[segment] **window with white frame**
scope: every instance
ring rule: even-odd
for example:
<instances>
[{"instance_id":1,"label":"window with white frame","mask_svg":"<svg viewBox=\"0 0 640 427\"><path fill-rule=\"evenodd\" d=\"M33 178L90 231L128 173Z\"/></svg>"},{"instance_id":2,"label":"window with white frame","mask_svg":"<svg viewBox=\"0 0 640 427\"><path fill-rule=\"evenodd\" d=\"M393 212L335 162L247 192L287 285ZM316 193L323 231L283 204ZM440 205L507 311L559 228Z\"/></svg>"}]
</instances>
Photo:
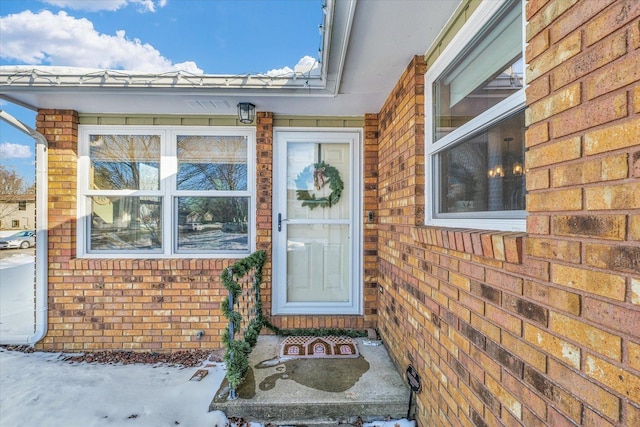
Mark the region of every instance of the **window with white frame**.
<instances>
[{"instance_id":1,"label":"window with white frame","mask_svg":"<svg viewBox=\"0 0 640 427\"><path fill-rule=\"evenodd\" d=\"M159 257L202 257L243 256L254 251L255 205L254 201L255 133L253 129L239 128L145 127L131 126L109 127L105 126L81 126L79 144L78 193L78 256Z\"/></svg>"},{"instance_id":2,"label":"window with white frame","mask_svg":"<svg viewBox=\"0 0 640 427\"><path fill-rule=\"evenodd\" d=\"M518 1L491 1L482 3L425 75L425 112L427 184L426 194L427 223L433 225L520 231L525 230L525 180L524 159L525 107L522 3Z\"/></svg>"}]
</instances>

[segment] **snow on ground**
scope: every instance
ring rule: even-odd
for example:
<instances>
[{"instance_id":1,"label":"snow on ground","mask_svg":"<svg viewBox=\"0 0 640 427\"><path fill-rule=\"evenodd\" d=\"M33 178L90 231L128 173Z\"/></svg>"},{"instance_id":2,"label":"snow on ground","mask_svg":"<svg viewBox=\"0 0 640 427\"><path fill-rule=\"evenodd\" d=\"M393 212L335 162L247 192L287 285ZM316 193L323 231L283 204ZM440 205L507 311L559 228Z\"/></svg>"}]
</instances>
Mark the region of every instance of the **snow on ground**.
<instances>
[{"instance_id":1,"label":"snow on ground","mask_svg":"<svg viewBox=\"0 0 640 427\"><path fill-rule=\"evenodd\" d=\"M63 360L63 354L42 352L24 353L0 348L0 426L25 427L94 427L107 426L162 427L166 426L209 427L222 427L228 424L225 414L219 411L208 412L209 405L225 373L224 364L206 361L204 366L189 368L164 365L105 365L93 363L70 363ZM405 419L364 424L365 427L414 427L414 422ZM191 376L199 369L207 369L209 374L200 381L190 381ZM252 427L263 427L257 423L252 423Z\"/></svg>"},{"instance_id":2,"label":"snow on ground","mask_svg":"<svg viewBox=\"0 0 640 427\"><path fill-rule=\"evenodd\" d=\"M34 273L34 256L22 252L0 259L0 335L32 335L34 331L34 294L35 290Z\"/></svg>"},{"instance_id":3,"label":"snow on ground","mask_svg":"<svg viewBox=\"0 0 640 427\"><path fill-rule=\"evenodd\" d=\"M227 421L223 414L217 411L208 412L208 406L225 373L222 366L211 367L209 375L199 382L189 380L198 368L182 368L165 365L132 365L72 364L61 360L61 353L24 353L2 349L0 353L0 425L18 427L22 426L63 427L120 426L129 425L139 427L185 426L202 427L224 426Z\"/></svg>"},{"instance_id":4,"label":"snow on ground","mask_svg":"<svg viewBox=\"0 0 640 427\"><path fill-rule=\"evenodd\" d=\"M199 367L183 368L164 364L108 365L93 363L70 363L63 360L65 354L44 352L24 353L0 348L0 427L94 427L107 426L162 427L166 426L207 427L222 427L228 423L225 415L218 411L208 412L209 405L225 374L224 364L211 362ZM34 285L33 280L34 256L17 254L0 260L0 335L33 334ZM414 422L405 420L390 421L365 424L364 427L414 427ZM189 380L198 369L207 369L209 374L199 382ZM252 427L263 427L259 424L252 423Z\"/></svg>"}]
</instances>

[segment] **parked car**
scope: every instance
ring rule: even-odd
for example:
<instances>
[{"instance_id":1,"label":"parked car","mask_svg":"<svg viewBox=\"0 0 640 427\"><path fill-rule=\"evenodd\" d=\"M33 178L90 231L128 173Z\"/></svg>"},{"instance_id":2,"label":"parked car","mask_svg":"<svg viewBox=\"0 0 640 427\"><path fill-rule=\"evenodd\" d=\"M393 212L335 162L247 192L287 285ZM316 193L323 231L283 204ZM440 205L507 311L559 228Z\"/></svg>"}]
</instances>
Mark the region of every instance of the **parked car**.
<instances>
[{"instance_id":1,"label":"parked car","mask_svg":"<svg viewBox=\"0 0 640 427\"><path fill-rule=\"evenodd\" d=\"M16 248L25 249L36 246L35 237L35 231L22 231L0 239L0 249L7 249Z\"/></svg>"},{"instance_id":2,"label":"parked car","mask_svg":"<svg viewBox=\"0 0 640 427\"><path fill-rule=\"evenodd\" d=\"M187 223L186 225L188 229L188 230L195 231L200 231L204 230L204 225L201 223L196 222L192 223Z\"/></svg>"}]
</instances>

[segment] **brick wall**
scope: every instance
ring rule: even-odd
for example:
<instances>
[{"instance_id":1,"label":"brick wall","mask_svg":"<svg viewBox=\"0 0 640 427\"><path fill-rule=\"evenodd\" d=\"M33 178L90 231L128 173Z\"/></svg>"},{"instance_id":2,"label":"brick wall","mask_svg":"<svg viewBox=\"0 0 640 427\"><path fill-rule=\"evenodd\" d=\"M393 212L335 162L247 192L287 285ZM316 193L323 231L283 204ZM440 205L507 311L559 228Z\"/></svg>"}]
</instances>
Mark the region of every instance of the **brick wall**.
<instances>
[{"instance_id":1,"label":"brick wall","mask_svg":"<svg viewBox=\"0 0 640 427\"><path fill-rule=\"evenodd\" d=\"M377 199L377 115L366 115L364 129L364 139L362 148L363 158L363 209L364 217L361 221L364 225L363 236L363 305L364 311L363 315L271 315L271 281L266 285L262 294L263 302L263 312L269 316L272 324L282 329L307 328L325 328L362 330L376 327L377 317L377 233L376 224L378 220ZM361 124L361 120L341 118L304 119L299 117L294 118L284 117L273 117L273 122L283 127L291 126L328 127L352 127ZM269 139L263 153L268 162L269 171L272 164L272 128L270 128ZM271 218L270 179L266 195L269 195L269 208L263 213ZM369 223L368 212L373 212L373 221ZM258 152L260 153L261 142L258 138ZM258 198L259 207L263 204ZM269 240L271 235L269 230Z\"/></svg>"},{"instance_id":2,"label":"brick wall","mask_svg":"<svg viewBox=\"0 0 640 427\"><path fill-rule=\"evenodd\" d=\"M533 259L549 263L550 283L524 282L530 297L547 305L549 313L546 327L531 325L524 328L524 340L539 347L547 356L547 365L525 373L525 378L540 394L566 395L575 401L575 416L551 413L558 419L566 418L588 425L640 425L640 301L638 297L640 278L640 100L640 2L632 1L530 2L527 9L529 45L526 54L531 69L528 75L527 148L526 165L529 170L527 210L530 214L527 227L526 253ZM545 379L541 385L536 377Z\"/></svg>"},{"instance_id":3,"label":"brick wall","mask_svg":"<svg viewBox=\"0 0 640 427\"><path fill-rule=\"evenodd\" d=\"M423 196L423 66L417 58L410 64L379 114L379 282L384 291L379 295L379 328L389 350L402 372L412 363L422 377L423 391L416 396L418 424L428 426L471 425L575 426L640 425L640 67L640 1L547 1L529 1L526 62L530 63L527 120L527 234L421 227Z\"/></svg>"},{"instance_id":4,"label":"brick wall","mask_svg":"<svg viewBox=\"0 0 640 427\"><path fill-rule=\"evenodd\" d=\"M48 315L49 329L45 338L36 347L40 349L69 351L110 350L176 351L181 349L220 348L223 331L227 324L219 306L226 293L220 279L220 271L236 260L214 259L76 259L76 178L78 127L78 115L75 111L39 110L36 126L49 142L49 215L48 278L49 286ZM261 205L257 223L257 245L259 249L269 249L270 217L263 216L267 206ZM269 182L270 167L264 172L264 161L259 159L258 184L257 195L263 195ZM199 340L196 333L202 329L206 334ZM268 276L271 267L268 263L266 270ZM260 118L264 124L269 119ZM265 130L259 128L259 135Z\"/></svg>"},{"instance_id":5,"label":"brick wall","mask_svg":"<svg viewBox=\"0 0 640 427\"><path fill-rule=\"evenodd\" d=\"M219 348L227 321L222 314L221 302L227 295L220 278L221 271L236 260L232 259L78 259L76 255L76 178L78 131L79 117L75 111L39 110L36 127L49 141L49 248L48 271L49 289L48 334L36 347L45 350L71 351L108 350L174 351L182 349ZM256 122L256 180L257 231L256 248L268 251L262 288L263 308L268 316L271 306L271 250L273 135L273 113L258 112ZM318 327L363 329L376 326L375 233L370 231L366 233L368 255L366 261L365 316L273 316L273 323L283 328ZM83 120L96 124L124 124L183 123L174 117L155 121L153 117L142 118L87 116ZM375 186L369 185L366 209L375 209ZM375 178L375 157L369 156L367 179ZM374 123L367 150L374 153L376 144ZM190 124L204 125L212 124L206 119L189 119ZM196 335L202 329L206 334L199 340Z\"/></svg>"}]
</instances>

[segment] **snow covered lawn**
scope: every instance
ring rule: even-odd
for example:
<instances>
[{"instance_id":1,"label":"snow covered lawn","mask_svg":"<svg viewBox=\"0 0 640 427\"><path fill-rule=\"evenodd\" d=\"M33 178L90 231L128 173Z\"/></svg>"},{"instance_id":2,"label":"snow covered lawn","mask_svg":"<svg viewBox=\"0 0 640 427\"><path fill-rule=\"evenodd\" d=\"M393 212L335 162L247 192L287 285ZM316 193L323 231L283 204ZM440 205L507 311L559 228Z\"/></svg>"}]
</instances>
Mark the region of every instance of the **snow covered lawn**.
<instances>
[{"instance_id":1,"label":"snow covered lawn","mask_svg":"<svg viewBox=\"0 0 640 427\"><path fill-rule=\"evenodd\" d=\"M209 373L202 381L189 381L193 374L204 367L185 368L162 365L106 365L91 363L71 363L63 361L60 353L25 353L0 349L0 425L18 427L22 426L59 427L120 426L152 427L173 426L205 427L224 426L228 421L222 412L207 412L210 402L224 375L223 364L210 362Z\"/></svg>"},{"instance_id":2,"label":"snow covered lawn","mask_svg":"<svg viewBox=\"0 0 640 427\"><path fill-rule=\"evenodd\" d=\"M8 256L0 261L0 335L32 335L34 331L34 294L35 290L34 275L34 256L19 253L11 255Z\"/></svg>"},{"instance_id":3,"label":"snow covered lawn","mask_svg":"<svg viewBox=\"0 0 640 427\"><path fill-rule=\"evenodd\" d=\"M0 427L92 427L107 426L162 427L166 426L205 427L222 427L229 424L225 414L219 411L208 412L208 407L225 373L224 363L205 361L203 366L187 368L159 364L109 365L93 363L70 363L62 359L68 355L41 352L25 353L0 348ZM364 424L364 427L414 427L414 422L403 419ZM209 374L200 381L189 381L194 373L201 369L207 369ZM257 423L251 423L253 427L263 427Z\"/></svg>"}]
</instances>

